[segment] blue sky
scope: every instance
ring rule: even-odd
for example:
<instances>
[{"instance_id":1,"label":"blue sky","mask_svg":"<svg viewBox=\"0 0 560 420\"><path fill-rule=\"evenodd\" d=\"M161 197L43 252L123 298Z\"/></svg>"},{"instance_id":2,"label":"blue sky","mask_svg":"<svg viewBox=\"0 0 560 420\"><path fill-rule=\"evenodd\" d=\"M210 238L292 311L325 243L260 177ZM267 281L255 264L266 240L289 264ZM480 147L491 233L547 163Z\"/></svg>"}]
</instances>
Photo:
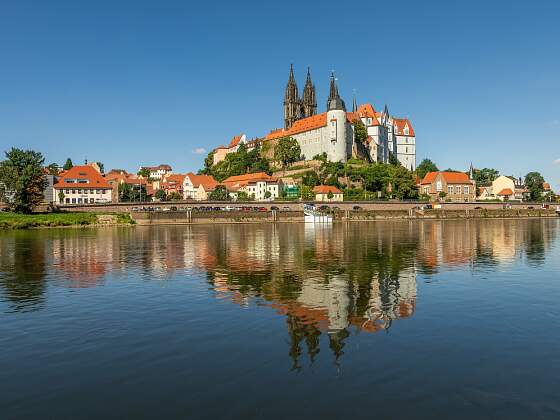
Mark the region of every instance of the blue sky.
<instances>
[{"instance_id":1,"label":"blue sky","mask_svg":"<svg viewBox=\"0 0 560 420\"><path fill-rule=\"evenodd\" d=\"M519 176L537 169L560 191L560 141L560 1L448 1L322 2L286 1L281 2L93 1L17 1L0 3L0 145L3 151L12 146L41 150L49 162L100 160L109 168L116 167L134 170L141 164L170 163L178 172L200 168L204 155L195 153L228 142L233 135L243 132L252 138L282 125L282 99L290 63L294 64L301 90L308 64L317 87L319 112L325 109L330 69L336 70L342 96L350 103L354 88L360 102L370 102L379 110L386 104L393 115L410 118L417 134L417 158L431 157L441 168L467 169L471 161L477 167L494 167L504 173Z\"/></svg>"}]
</instances>

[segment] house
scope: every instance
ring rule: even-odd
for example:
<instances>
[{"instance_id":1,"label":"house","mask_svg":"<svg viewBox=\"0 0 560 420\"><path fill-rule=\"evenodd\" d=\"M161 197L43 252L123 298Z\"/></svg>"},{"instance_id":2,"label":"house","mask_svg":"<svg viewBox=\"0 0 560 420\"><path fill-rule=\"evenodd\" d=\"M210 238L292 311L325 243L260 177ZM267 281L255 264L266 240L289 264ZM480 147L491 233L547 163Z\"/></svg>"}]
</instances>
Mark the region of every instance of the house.
<instances>
[{"instance_id":1,"label":"house","mask_svg":"<svg viewBox=\"0 0 560 420\"><path fill-rule=\"evenodd\" d=\"M153 194L152 186L147 179L127 172L127 171L119 169L113 169L104 175L105 178L112 188L112 201L116 203L120 201L119 186L123 184L130 185L132 189L138 192L141 201Z\"/></svg>"},{"instance_id":2,"label":"house","mask_svg":"<svg viewBox=\"0 0 560 420\"><path fill-rule=\"evenodd\" d=\"M189 173L185 175L183 183L183 199L187 200L192 199L199 201L207 200L210 192L214 191L216 187L219 183L210 175L196 175L192 173Z\"/></svg>"},{"instance_id":3,"label":"house","mask_svg":"<svg viewBox=\"0 0 560 420\"><path fill-rule=\"evenodd\" d=\"M169 174L164 175L159 184L160 189L164 190L167 196L172 195L180 195L181 199L183 196L183 183L186 175L182 174L173 174L167 173Z\"/></svg>"},{"instance_id":4,"label":"house","mask_svg":"<svg viewBox=\"0 0 560 420\"><path fill-rule=\"evenodd\" d=\"M145 170L149 171L149 173L148 177L152 179L158 180L162 179L162 177L171 172L172 172L172 169L170 165L165 164L161 164L157 166L144 166L140 167L139 171L145 171Z\"/></svg>"},{"instance_id":5,"label":"house","mask_svg":"<svg viewBox=\"0 0 560 420\"><path fill-rule=\"evenodd\" d=\"M278 178L273 177L263 172L247 174L236 176L232 176L223 181L223 182L232 197L237 198L239 192L244 192L251 198L258 201L270 201L279 197L281 182Z\"/></svg>"},{"instance_id":6,"label":"house","mask_svg":"<svg viewBox=\"0 0 560 420\"><path fill-rule=\"evenodd\" d=\"M516 178L512 176L507 176L501 175L494 180L490 186L479 187L479 200L490 200L497 199L503 201L521 201L528 198L529 194L528 190L525 187L521 178Z\"/></svg>"},{"instance_id":7,"label":"house","mask_svg":"<svg viewBox=\"0 0 560 420\"><path fill-rule=\"evenodd\" d=\"M441 200L460 202L464 202L475 201L476 195L476 187L475 183L466 173L460 172L429 172L420 183L420 194L428 195L432 201Z\"/></svg>"},{"instance_id":8,"label":"house","mask_svg":"<svg viewBox=\"0 0 560 420\"><path fill-rule=\"evenodd\" d=\"M54 191L55 204L85 204L104 203L111 202L112 198L112 187L104 177L93 167L88 165L82 166L75 166L68 170L61 173L57 181L53 187Z\"/></svg>"},{"instance_id":9,"label":"house","mask_svg":"<svg viewBox=\"0 0 560 420\"><path fill-rule=\"evenodd\" d=\"M334 186L322 185L314 187L313 191L315 195L315 201L336 202L343 201L343 192ZM328 195L332 195L331 199Z\"/></svg>"}]
</instances>

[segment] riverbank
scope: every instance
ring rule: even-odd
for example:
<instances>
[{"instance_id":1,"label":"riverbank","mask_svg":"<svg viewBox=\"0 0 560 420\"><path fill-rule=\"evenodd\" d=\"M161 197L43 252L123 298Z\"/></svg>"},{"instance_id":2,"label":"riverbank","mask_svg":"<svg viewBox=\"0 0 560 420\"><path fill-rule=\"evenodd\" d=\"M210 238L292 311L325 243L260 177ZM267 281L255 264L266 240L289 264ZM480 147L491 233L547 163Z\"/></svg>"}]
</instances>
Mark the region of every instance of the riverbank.
<instances>
[{"instance_id":1,"label":"riverbank","mask_svg":"<svg viewBox=\"0 0 560 420\"><path fill-rule=\"evenodd\" d=\"M83 227L88 226L92 227L103 226L110 226L135 224L135 222L128 213L110 214L101 214L81 212L33 213L35 214L21 214L9 212L0 212L0 229L26 229L37 228L60 227Z\"/></svg>"}]
</instances>

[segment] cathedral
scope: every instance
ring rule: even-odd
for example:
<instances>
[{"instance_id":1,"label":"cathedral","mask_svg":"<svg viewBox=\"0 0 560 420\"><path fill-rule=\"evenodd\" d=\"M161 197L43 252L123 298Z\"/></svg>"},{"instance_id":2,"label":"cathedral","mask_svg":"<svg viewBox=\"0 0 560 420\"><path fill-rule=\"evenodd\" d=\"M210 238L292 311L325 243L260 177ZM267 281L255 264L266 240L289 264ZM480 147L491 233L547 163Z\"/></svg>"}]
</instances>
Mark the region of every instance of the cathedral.
<instances>
[{"instance_id":1,"label":"cathedral","mask_svg":"<svg viewBox=\"0 0 560 420\"><path fill-rule=\"evenodd\" d=\"M354 96L352 111L347 111L345 104L339 93L337 80L333 72L330 77L329 95L326 104L326 112L317 114L317 98L315 86L312 81L309 67L301 98L294 74L293 64L291 66L283 100L284 127L272 130L264 136L248 140L245 134L236 135L227 146L220 146L214 150L214 164L223 160L228 153L235 152L243 142L248 149L267 143L273 147L282 137L290 137L298 141L304 160L311 160L316 156L325 153L329 161L338 162L345 162L352 157L363 159L373 162L388 163L391 156L399 160L402 165L410 170L416 169L416 143L415 134L410 120L391 116L386 105L383 112L377 112L370 103L358 105ZM365 139L356 139L354 133L355 125L360 120L365 127L367 134Z\"/></svg>"}]
</instances>

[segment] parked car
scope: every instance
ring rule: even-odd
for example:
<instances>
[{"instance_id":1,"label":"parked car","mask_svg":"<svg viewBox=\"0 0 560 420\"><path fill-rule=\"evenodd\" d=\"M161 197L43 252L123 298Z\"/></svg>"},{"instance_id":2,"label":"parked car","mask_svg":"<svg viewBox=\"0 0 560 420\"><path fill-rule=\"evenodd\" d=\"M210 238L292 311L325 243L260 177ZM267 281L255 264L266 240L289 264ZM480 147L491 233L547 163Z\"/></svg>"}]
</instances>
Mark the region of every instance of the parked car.
<instances>
[{"instance_id":1,"label":"parked car","mask_svg":"<svg viewBox=\"0 0 560 420\"><path fill-rule=\"evenodd\" d=\"M543 209L549 209L549 204L547 204L543 203L541 207Z\"/></svg>"},{"instance_id":2,"label":"parked car","mask_svg":"<svg viewBox=\"0 0 560 420\"><path fill-rule=\"evenodd\" d=\"M354 207L353 205L353 210L356 211L362 210L362 208L360 206L356 205Z\"/></svg>"},{"instance_id":3,"label":"parked car","mask_svg":"<svg viewBox=\"0 0 560 420\"><path fill-rule=\"evenodd\" d=\"M422 206L422 209L432 209L435 207L431 204L426 204Z\"/></svg>"},{"instance_id":4,"label":"parked car","mask_svg":"<svg viewBox=\"0 0 560 420\"><path fill-rule=\"evenodd\" d=\"M279 207L275 206L271 206L270 209L273 210L277 210L275 211L279 210Z\"/></svg>"},{"instance_id":5,"label":"parked car","mask_svg":"<svg viewBox=\"0 0 560 420\"><path fill-rule=\"evenodd\" d=\"M176 211L179 209L175 206L171 206L170 209L172 211Z\"/></svg>"},{"instance_id":6,"label":"parked car","mask_svg":"<svg viewBox=\"0 0 560 420\"><path fill-rule=\"evenodd\" d=\"M291 211L291 208L288 206L284 206L282 209L282 211Z\"/></svg>"},{"instance_id":7,"label":"parked car","mask_svg":"<svg viewBox=\"0 0 560 420\"><path fill-rule=\"evenodd\" d=\"M257 210L260 212L266 212L269 210L265 207L261 207Z\"/></svg>"},{"instance_id":8,"label":"parked car","mask_svg":"<svg viewBox=\"0 0 560 420\"><path fill-rule=\"evenodd\" d=\"M478 210L482 209L482 207L478 206L477 206L473 209Z\"/></svg>"},{"instance_id":9,"label":"parked car","mask_svg":"<svg viewBox=\"0 0 560 420\"><path fill-rule=\"evenodd\" d=\"M527 209L534 209L534 206L528 206Z\"/></svg>"}]
</instances>

